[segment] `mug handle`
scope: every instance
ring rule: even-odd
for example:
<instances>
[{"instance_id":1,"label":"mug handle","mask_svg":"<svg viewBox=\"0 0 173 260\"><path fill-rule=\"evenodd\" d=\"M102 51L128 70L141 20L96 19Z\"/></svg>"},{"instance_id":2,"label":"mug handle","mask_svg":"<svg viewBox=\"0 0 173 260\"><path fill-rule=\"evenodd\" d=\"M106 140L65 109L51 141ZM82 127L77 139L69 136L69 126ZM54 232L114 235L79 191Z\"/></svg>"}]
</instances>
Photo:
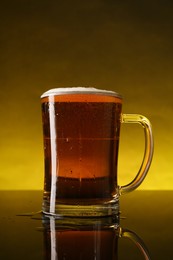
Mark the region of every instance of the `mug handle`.
<instances>
[{"instance_id":1,"label":"mug handle","mask_svg":"<svg viewBox=\"0 0 173 260\"><path fill-rule=\"evenodd\" d=\"M120 226L119 231L119 237L129 238L131 241L135 243L135 244L139 249L144 257L145 260L149 260L151 259L150 256L149 252L146 246L141 238L134 232L127 229L121 228Z\"/></svg>"},{"instance_id":2,"label":"mug handle","mask_svg":"<svg viewBox=\"0 0 173 260\"><path fill-rule=\"evenodd\" d=\"M123 123L138 123L144 128L145 142L145 150L143 160L140 168L135 178L128 184L123 186L119 186L119 193L122 194L130 192L136 189L143 181L146 176L148 171L151 164L153 154L154 146L152 130L151 124L149 120L144 116L137 114L122 114L121 121Z\"/></svg>"}]
</instances>

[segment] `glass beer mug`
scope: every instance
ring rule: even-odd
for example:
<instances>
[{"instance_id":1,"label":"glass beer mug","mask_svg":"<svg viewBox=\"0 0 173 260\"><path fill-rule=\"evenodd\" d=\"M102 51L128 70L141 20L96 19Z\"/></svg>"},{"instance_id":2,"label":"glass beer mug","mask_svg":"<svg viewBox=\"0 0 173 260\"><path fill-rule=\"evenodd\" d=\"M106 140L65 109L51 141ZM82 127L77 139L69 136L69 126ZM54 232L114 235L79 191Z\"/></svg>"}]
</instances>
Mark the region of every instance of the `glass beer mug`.
<instances>
[{"instance_id":1,"label":"glass beer mug","mask_svg":"<svg viewBox=\"0 0 173 260\"><path fill-rule=\"evenodd\" d=\"M102 218L76 218L61 218L57 219L53 216L48 216L44 215L47 217L43 217L44 255L46 260L114 260L123 259L120 254L125 251L125 259L128 259L129 259L128 251L125 246L120 246L119 241L123 242L122 238L127 238L132 241L137 248L132 251L132 255L130 255L130 259L134 258L135 255L139 255L140 259L151 260L150 255L147 247L141 238L134 232L128 229L123 228L119 225L119 221L116 215L114 219L110 217Z\"/></svg>"},{"instance_id":2,"label":"glass beer mug","mask_svg":"<svg viewBox=\"0 0 173 260\"><path fill-rule=\"evenodd\" d=\"M119 200L120 194L126 193L134 190L142 183L149 169L151 163L153 151L153 141L151 125L148 119L142 115L134 114L122 114L122 97L118 93L111 91L92 88L77 87L73 88L65 88L53 89L46 92L41 96L44 143L44 160L45 170L44 183L43 212L47 214L80 217L107 216L119 213ZM135 178L128 184L124 186L119 186L117 182L117 172L120 129L121 123L138 123L144 128L145 140L145 150L142 164Z\"/></svg>"}]
</instances>

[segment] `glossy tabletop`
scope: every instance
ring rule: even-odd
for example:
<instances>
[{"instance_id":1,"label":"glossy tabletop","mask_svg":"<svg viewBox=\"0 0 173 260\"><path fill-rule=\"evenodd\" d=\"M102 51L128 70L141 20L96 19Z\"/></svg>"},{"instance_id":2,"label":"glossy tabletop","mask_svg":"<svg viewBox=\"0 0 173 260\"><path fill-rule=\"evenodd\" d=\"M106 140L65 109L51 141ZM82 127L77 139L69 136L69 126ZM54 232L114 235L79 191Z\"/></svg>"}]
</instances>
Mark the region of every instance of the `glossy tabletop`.
<instances>
[{"instance_id":1,"label":"glossy tabletop","mask_svg":"<svg viewBox=\"0 0 173 260\"><path fill-rule=\"evenodd\" d=\"M42 191L0 191L0 222L0 259L5 260L11 259L26 260L30 259L35 260L49 259L54 260L108 260L145 259L162 260L173 259L173 191L136 191L121 197L120 202L120 222L116 219L112 225L109 219L105 218L90 220L88 225L88 220L75 221L71 219L61 220L56 220L48 218L44 218L41 213L36 213L41 210L42 198ZM128 234L131 234L132 238L137 239L138 243L136 244L130 239ZM141 250L140 243L143 245ZM146 256L143 251L147 252Z\"/></svg>"}]
</instances>

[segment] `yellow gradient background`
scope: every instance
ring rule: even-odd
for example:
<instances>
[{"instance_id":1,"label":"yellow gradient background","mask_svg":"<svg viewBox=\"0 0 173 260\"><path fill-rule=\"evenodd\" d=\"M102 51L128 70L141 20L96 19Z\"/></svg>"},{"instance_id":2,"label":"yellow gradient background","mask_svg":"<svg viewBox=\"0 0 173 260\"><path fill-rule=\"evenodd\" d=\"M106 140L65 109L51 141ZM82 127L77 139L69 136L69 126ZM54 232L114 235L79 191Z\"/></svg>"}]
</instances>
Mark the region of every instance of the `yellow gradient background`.
<instances>
[{"instance_id":1,"label":"yellow gradient background","mask_svg":"<svg viewBox=\"0 0 173 260\"><path fill-rule=\"evenodd\" d=\"M40 102L40 95L45 91L54 87L77 86L92 86L97 88L115 90L124 96L123 113L140 113L149 118L153 126L155 149L152 165L148 174L140 189L164 190L173 189L173 114L173 1L113 1L109 0L77 1L44 1L32 0L28 1L10 0L1 2L0 15L0 101L0 189L43 189L43 157L42 128ZM134 178L142 159L144 147L143 129L137 125L122 125L119 158L119 184L124 184Z\"/></svg>"}]
</instances>

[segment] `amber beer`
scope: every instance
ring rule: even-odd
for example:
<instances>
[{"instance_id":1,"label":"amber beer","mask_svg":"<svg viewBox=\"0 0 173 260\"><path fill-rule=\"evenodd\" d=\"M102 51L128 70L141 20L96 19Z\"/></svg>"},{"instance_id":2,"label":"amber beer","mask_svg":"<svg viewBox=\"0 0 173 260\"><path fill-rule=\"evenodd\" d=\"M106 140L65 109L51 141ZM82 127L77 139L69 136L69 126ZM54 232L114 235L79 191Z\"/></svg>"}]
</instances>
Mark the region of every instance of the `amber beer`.
<instances>
[{"instance_id":1,"label":"amber beer","mask_svg":"<svg viewBox=\"0 0 173 260\"><path fill-rule=\"evenodd\" d=\"M45 163L44 194L43 210L50 213L51 201L53 199L56 205L54 211L63 205L63 209L66 207L75 206L81 207L96 205L100 205L111 201L116 197L117 177L117 166L121 109L121 97L116 96L115 92L107 91L100 91L90 88L72 88L68 89L54 89L42 95L42 107Z\"/></svg>"},{"instance_id":2,"label":"amber beer","mask_svg":"<svg viewBox=\"0 0 173 260\"><path fill-rule=\"evenodd\" d=\"M51 236L50 232L44 232L44 252L45 260L50 260L55 259L62 260L66 259L73 260L116 260L118 259L118 237L116 234L115 230L110 230L68 230L70 229L64 230L61 229L56 231L55 241L54 245L51 240ZM53 246L55 250L52 250L51 246Z\"/></svg>"},{"instance_id":3,"label":"amber beer","mask_svg":"<svg viewBox=\"0 0 173 260\"><path fill-rule=\"evenodd\" d=\"M111 217L91 218L67 218L69 217L56 218L52 216L43 215L42 224L43 222L43 239L44 251L45 260L114 260L118 260L120 253L123 257L122 252L127 251L123 243L119 245L119 239L123 238L130 239L134 244L132 248L135 252L138 247L141 254L141 258L148 260L151 259L150 255L146 246L141 238L134 232L125 228L120 227L119 222L119 215L115 215ZM139 258L139 251L138 254L133 252L133 256L137 255ZM125 258L122 259L129 259L124 253ZM134 246L134 245L136 245L136 250ZM132 257L129 258L132 259L134 258Z\"/></svg>"},{"instance_id":4,"label":"amber beer","mask_svg":"<svg viewBox=\"0 0 173 260\"><path fill-rule=\"evenodd\" d=\"M86 218L83 222L79 217L79 221L73 219L73 223L69 218L57 220L52 216L49 221L43 218L43 234L44 252L45 260L51 260L55 259L60 260L118 260L118 248L119 226L108 218L94 218L89 222Z\"/></svg>"}]
</instances>

